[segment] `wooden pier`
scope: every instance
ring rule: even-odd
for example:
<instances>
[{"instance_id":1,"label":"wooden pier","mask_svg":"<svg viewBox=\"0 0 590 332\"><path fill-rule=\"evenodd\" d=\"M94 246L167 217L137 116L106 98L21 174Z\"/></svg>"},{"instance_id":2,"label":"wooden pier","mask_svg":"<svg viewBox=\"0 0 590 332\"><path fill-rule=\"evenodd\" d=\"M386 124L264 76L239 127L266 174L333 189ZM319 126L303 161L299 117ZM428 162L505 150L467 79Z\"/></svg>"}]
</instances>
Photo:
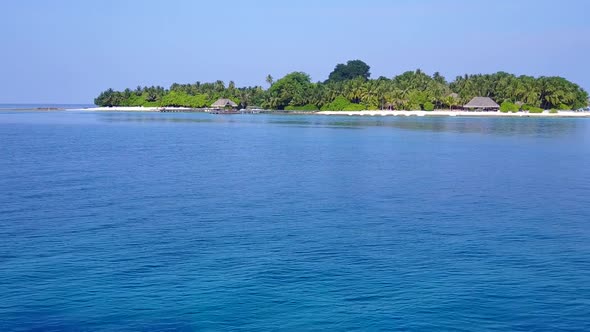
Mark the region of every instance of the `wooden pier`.
<instances>
[{"instance_id":1,"label":"wooden pier","mask_svg":"<svg viewBox=\"0 0 590 332\"><path fill-rule=\"evenodd\" d=\"M183 112L187 113L202 112L207 112L207 110L202 108L160 108L159 111L162 112L168 113L172 112L174 113Z\"/></svg>"},{"instance_id":2,"label":"wooden pier","mask_svg":"<svg viewBox=\"0 0 590 332\"><path fill-rule=\"evenodd\" d=\"M209 111L210 114L240 114L240 111L233 109L214 109Z\"/></svg>"},{"instance_id":3,"label":"wooden pier","mask_svg":"<svg viewBox=\"0 0 590 332\"><path fill-rule=\"evenodd\" d=\"M191 108L169 107L162 107L157 110L163 113L199 113L222 114L249 114L270 113L274 113L278 111L258 109L243 109L239 110L235 109L223 109L201 108ZM285 111L285 113L294 113L296 112L290 111Z\"/></svg>"}]
</instances>

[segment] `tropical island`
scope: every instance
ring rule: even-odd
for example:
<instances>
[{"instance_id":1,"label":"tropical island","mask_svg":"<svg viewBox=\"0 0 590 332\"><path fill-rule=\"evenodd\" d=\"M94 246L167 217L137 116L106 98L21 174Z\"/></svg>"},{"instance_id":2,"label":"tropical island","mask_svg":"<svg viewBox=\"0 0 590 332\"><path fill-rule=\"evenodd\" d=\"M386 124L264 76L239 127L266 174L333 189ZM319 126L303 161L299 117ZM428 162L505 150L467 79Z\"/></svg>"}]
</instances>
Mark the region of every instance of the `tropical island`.
<instances>
[{"instance_id":1,"label":"tropical island","mask_svg":"<svg viewBox=\"0 0 590 332\"><path fill-rule=\"evenodd\" d=\"M171 107L206 108L220 100L229 100L239 108L258 107L266 109L289 111L349 111L374 110L401 110L424 111L462 109L472 103L475 109L515 112L523 110L532 113L541 113L547 110L571 110L582 109L588 106L588 93L578 85L561 77L535 77L523 75L519 76L504 72L458 76L450 83L439 72L429 75L421 70L408 71L391 78L383 77L370 79L370 66L360 60L351 60L344 64L338 64L324 82L312 82L310 76L303 72L293 72L275 81L271 75L266 76L267 88L260 86L238 87L231 80L227 85L221 80L211 83L173 84L167 89L161 86L141 87L119 91L111 89L102 92L93 102L99 107Z\"/></svg>"}]
</instances>

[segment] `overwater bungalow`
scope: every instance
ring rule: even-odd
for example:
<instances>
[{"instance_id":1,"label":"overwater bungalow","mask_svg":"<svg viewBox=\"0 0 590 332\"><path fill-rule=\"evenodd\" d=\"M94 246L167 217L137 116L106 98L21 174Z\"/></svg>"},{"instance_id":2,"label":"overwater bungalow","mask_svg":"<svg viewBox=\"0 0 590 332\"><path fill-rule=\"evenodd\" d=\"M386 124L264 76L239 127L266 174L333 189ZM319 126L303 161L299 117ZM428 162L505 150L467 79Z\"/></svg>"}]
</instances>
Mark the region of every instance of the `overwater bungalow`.
<instances>
[{"instance_id":1,"label":"overwater bungalow","mask_svg":"<svg viewBox=\"0 0 590 332\"><path fill-rule=\"evenodd\" d=\"M222 98L220 99L219 99L211 105L212 111L211 109L210 113L219 114L236 114L240 113L237 109L238 105L230 99Z\"/></svg>"},{"instance_id":2,"label":"overwater bungalow","mask_svg":"<svg viewBox=\"0 0 590 332\"><path fill-rule=\"evenodd\" d=\"M495 101L488 97L475 97L463 107L469 110L488 111L497 111L501 108L500 107Z\"/></svg>"},{"instance_id":3,"label":"overwater bungalow","mask_svg":"<svg viewBox=\"0 0 590 332\"><path fill-rule=\"evenodd\" d=\"M210 106L214 109L236 109L238 105L230 99L220 98L222 99L219 99Z\"/></svg>"}]
</instances>

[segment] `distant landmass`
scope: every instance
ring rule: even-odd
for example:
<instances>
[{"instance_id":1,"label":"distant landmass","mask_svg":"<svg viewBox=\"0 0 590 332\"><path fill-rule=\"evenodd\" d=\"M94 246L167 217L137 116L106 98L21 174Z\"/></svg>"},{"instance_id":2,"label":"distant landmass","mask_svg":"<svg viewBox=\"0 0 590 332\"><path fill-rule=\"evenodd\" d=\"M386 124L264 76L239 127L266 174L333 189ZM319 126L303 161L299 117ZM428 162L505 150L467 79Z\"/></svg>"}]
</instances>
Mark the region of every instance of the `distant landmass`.
<instances>
[{"instance_id":1,"label":"distant landmass","mask_svg":"<svg viewBox=\"0 0 590 332\"><path fill-rule=\"evenodd\" d=\"M4 104L0 103L0 110L55 110L76 109L89 108L95 106L91 104L67 104L45 103L8 103Z\"/></svg>"},{"instance_id":2,"label":"distant landmass","mask_svg":"<svg viewBox=\"0 0 590 332\"><path fill-rule=\"evenodd\" d=\"M227 85L222 81L207 83L182 84L174 83L167 89L161 86L141 87L119 91L109 89L101 93L94 101L97 106L189 107L194 108L208 107L221 98L232 100L241 108L252 107L260 107L268 109L305 111L310 110L337 111L380 110L388 109L405 110L419 110L450 109L461 107L476 97L486 97L501 105L504 110L511 111L522 109L533 112L540 112L547 109L562 110L574 110L588 106L588 93L578 85L562 77L536 77L499 72L492 74L477 74L458 76L450 83L437 71L432 76L420 70L408 71L392 78L382 77L370 79L370 67L362 60L351 60L344 64L337 64L326 81L313 83L309 75L303 72L293 72L275 81L271 75L266 75L267 89L260 86L237 87L232 80Z\"/></svg>"}]
</instances>

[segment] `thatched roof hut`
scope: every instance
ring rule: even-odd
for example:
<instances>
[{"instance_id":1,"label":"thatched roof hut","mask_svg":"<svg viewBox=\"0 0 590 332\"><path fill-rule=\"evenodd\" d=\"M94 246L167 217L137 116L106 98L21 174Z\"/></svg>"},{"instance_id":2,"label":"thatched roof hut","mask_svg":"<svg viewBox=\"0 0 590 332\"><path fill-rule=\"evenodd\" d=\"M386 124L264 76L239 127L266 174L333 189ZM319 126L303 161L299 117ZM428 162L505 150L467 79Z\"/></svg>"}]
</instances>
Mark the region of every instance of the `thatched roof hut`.
<instances>
[{"instance_id":1,"label":"thatched roof hut","mask_svg":"<svg viewBox=\"0 0 590 332\"><path fill-rule=\"evenodd\" d=\"M238 105L236 103L229 99L222 98L220 99L219 99L214 103L210 106L213 108L219 109L224 108L237 108Z\"/></svg>"},{"instance_id":2,"label":"thatched roof hut","mask_svg":"<svg viewBox=\"0 0 590 332\"><path fill-rule=\"evenodd\" d=\"M488 97L474 97L471 101L464 105L464 108L475 109L492 110L496 110L500 108L500 107L495 101Z\"/></svg>"}]
</instances>

